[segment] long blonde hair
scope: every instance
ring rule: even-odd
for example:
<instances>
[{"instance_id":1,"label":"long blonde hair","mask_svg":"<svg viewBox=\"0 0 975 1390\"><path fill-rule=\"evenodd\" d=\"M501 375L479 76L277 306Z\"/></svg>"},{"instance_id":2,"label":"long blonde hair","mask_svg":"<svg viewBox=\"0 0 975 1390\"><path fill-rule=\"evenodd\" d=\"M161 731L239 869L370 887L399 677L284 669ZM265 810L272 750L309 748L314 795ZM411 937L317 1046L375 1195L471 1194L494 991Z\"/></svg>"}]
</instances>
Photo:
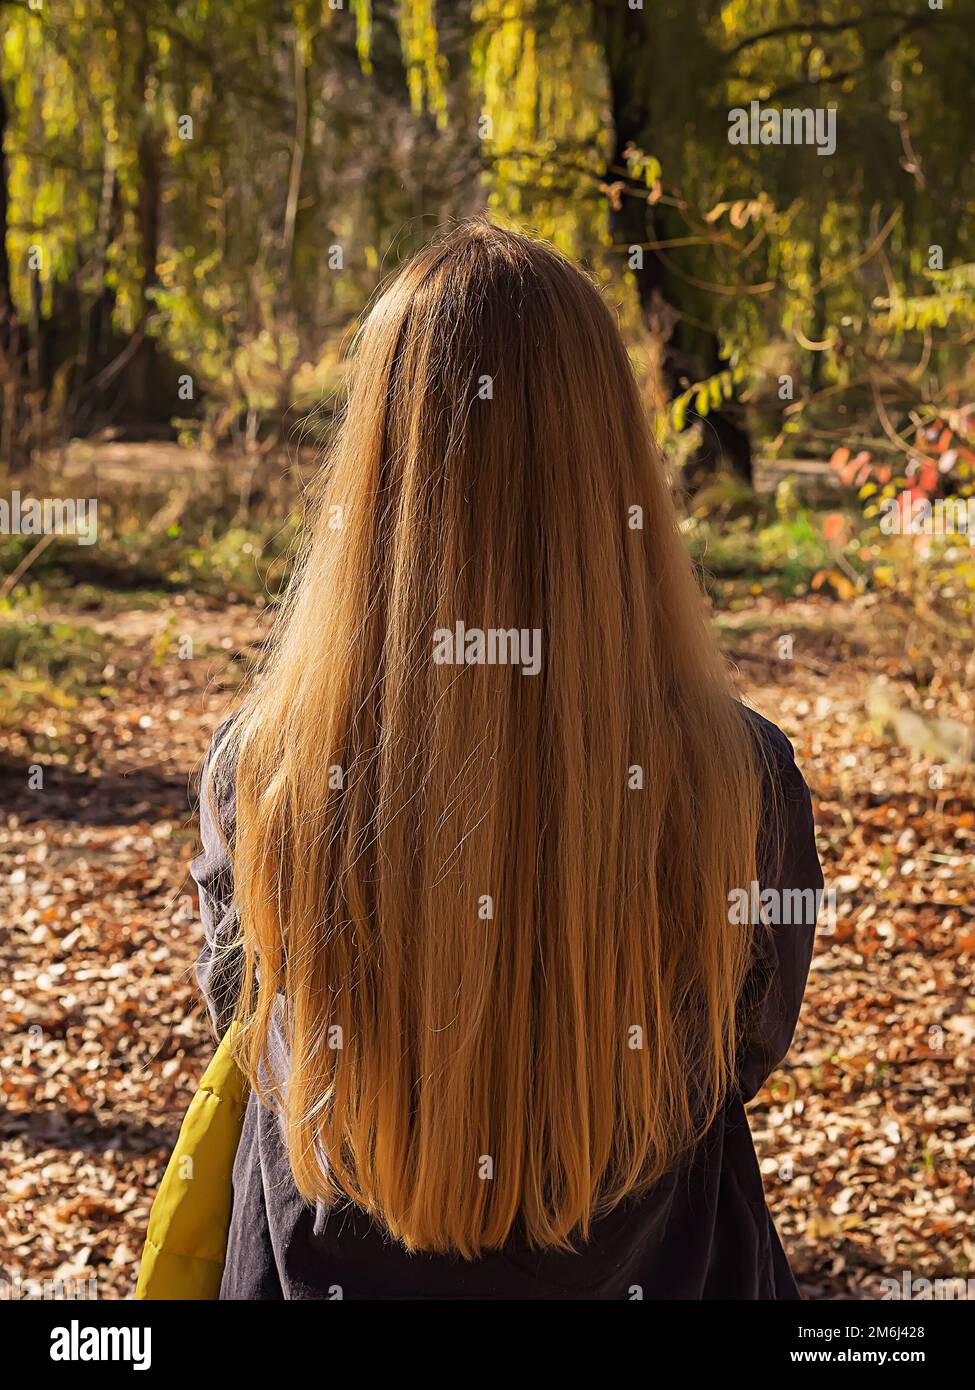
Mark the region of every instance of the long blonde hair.
<instances>
[{"instance_id":1,"label":"long blonde hair","mask_svg":"<svg viewBox=\"0 0 975 1390\"><path fill-rule=\"evenodd\" d=\"M740 707L729 697L619 330L592 281L546 245L477 221L457 229L413 258L380 297L360 333L346 415L323 472L316 516L267 661L222 750L236 774L237 815L232 855L244 953L239 1060L267 1103L279 1107L295 1182L306 1199L355 1202L408 1248L474 1255L514 1236L534 1246L568 1247L588 1236L593 1219L672 1169L706 1131L733 1084L736 1008L748 964L748 929L729 922L728 891L753 881L760 778ZM451 663L433 654L460 622L465 633L539 634L538 674L498 656ZM268 1076L268 1038L280 1027L290 1060L284 1085Z\"/></svg>"}]
</instances>

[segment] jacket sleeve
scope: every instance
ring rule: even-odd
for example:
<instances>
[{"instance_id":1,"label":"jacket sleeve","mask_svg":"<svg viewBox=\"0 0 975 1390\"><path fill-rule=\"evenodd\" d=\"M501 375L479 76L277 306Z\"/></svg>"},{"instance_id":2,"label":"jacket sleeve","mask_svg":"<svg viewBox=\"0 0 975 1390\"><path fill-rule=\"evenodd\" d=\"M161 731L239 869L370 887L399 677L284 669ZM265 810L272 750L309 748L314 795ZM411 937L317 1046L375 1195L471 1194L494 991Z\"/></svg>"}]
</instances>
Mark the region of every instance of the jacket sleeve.
<instances>
[{"instance_id":1,"label":"jacket sleeve","mask_svg":"<svg viewBox=\"0 0 975 1390\"><path fill-rule=\"evenodd\" d=\"M816 922L824 881L816 847L811 794L795 763L792 745L778 728L761 719L759 731L767 770L764 790L761 839L758 854L759 889L775 889L769 912L762 911L769 925L756 925L755 961L745 988L739 1038L738 1077L742 1100L750 1101L787 1054L794 1035L812 956Z\"/></svg>"},{"instance_id":2,"label":"jacket sleeve","mask_svg":"<svg viewBox=\"0 0 975 1390\"><path fill-rule=\"evenodd\" d=\"M218 764L213 776L214 759L232 724L228 720L216 731L207 755L201 777L200 828L202 851L189 868L198 888L204 943L197 961L196 976L218 1036L222 1036L230 1025L236 1006L243 962L242 950L238 943L239 917L234 901L233 871L230 853L235 827L235 803L233 778L224 764Z\"/></svg>"}]
</instances>

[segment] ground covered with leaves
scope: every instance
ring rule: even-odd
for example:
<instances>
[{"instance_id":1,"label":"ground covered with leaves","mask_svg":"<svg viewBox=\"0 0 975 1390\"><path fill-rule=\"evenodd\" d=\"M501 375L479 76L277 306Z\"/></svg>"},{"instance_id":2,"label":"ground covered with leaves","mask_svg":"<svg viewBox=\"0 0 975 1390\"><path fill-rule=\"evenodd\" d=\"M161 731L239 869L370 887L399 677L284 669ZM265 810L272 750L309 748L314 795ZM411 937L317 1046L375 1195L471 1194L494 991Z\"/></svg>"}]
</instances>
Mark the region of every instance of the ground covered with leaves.
<instances>
[{"instance_id":1,"label":"ground covered with leaves","mask_svg":"<svg viewBox=\"0 0 975 1390\"><path fill-rule=\"evenodd\" d=\"M151 1200L190 1097L214 1045L191 976L201 932L187 867L197 845L192 798L206 746L266 628L258 606L198 593L74 595L60 604L37 599L26 619L5 619L5 641L18 642L17 623L29 623L33 648L26 675L0 689L0 778L6 814L0 838L3 961L0 1263L8 1278L96 1278L99 1297L131 1297ZM757 595L717 614L719 630L751 703L788 732L815 799L820 848L835 907L821 932L798 1032L790 1056L750 1109L770 1204L805 1295L816 1298L881 1296L881 1278L970 1276L975 1265L975 1134L972 1129L975 1029L971 976L975 950L975 817L969 732L975 725L975 682L962 645L929 640L876 596L840 603L826 594L791 600ZM56 668L67 648L79 654L68 672Z\"/></svg>"}]
</instances>

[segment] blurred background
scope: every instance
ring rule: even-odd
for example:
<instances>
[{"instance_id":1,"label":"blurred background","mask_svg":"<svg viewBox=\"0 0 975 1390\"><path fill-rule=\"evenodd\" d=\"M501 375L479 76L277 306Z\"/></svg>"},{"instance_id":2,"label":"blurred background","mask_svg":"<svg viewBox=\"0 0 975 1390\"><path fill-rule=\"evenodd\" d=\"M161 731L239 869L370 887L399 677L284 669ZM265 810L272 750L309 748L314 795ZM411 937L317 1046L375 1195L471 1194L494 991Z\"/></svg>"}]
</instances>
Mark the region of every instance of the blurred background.
<instances>
[{"instance_id":1,"label":"blurred background","mask_svg":"<svg viewBox=\"0 0 975 1390\"><path fill-rule=\"evenodd\" d=\"M946 498L975 522L975 172L971 88L975 0L747 0L234 0L3 0L0 16L0 497L97 500L97 542L0 526L0 714L3 1177L8 1199L0 1224L3 1278L94 1280L100 1297L131 1295L150 1198L212 1043L190 978L201 929L186 867L196 845L191 803L206 741L261 647L301 529L302 491L342 400L349 343L382 279L447 222L479 212L542 236L587 265L615 309L671 474L683 528L744 696L789 733L816 800L821 852L833 897L793 1051L751 1113L770 1202L806 1295L878 1298L883 1277L972 1277L975 1246L973 1080L975 532L887 534L890 500L935 517ZM729 141L730 113L757 104L835 120L835 149Z\"/></svg>"}]
</instances>

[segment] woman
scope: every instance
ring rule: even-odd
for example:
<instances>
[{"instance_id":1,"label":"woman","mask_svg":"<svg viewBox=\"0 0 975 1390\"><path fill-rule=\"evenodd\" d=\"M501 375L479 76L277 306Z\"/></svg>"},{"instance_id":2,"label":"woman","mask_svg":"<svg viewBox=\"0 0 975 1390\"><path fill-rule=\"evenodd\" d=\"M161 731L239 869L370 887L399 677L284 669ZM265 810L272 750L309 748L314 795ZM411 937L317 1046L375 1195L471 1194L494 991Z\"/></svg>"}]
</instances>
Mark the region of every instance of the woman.
<instances>
[{"instance_id":1,"label":"woman","mask_svg":"<svg viewBox=\"0 0 975 1390\"><path fill-rule=\"evenodd\" d=\"M797 1291L768 1211L743 1108L788 1050L811 956L814 911L797 925L774 925L776 893L821 890L809 795L784 735L734 701L717 658L621 338L593 283L547 246L479 222L457 230L410 261L378 301L362 330L346 415L323 476L316 519L263 672L210 751L202 796L203 855L194 863L207 937L199 975L219 1030L237 1017L237 1056L253 1087L237 1158L223 1298L797 1298ZM733 906L758 883L769 911L741 913Z\"/></svg>"}]
</instances>

